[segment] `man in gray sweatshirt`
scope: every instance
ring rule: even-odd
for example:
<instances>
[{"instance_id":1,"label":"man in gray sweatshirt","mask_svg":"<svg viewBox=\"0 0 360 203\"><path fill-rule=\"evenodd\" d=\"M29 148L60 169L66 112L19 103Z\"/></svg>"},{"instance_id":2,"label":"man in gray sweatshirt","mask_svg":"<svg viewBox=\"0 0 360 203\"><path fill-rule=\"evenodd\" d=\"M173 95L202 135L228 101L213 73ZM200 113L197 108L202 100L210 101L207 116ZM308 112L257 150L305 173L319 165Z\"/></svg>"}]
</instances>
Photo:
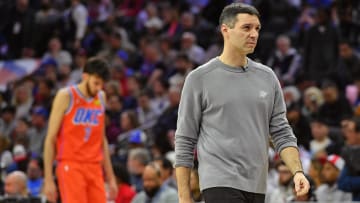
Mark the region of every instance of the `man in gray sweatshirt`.
<instances>
[{"instance_id":1,"label":"man in gray sweatshirt","mask_svg":"<svg viewBox=\"0 0 360 203\"><path fill-rule=\"evenodd\" d=\"M294 176L295 190L299 196L306 194L309 188L309 184L303 173L295 137L286 118L286 109L280 85L273 71L267 66L257 63L246 57L246 55L253 52L256 46L260 28L259 13L254 7L239 3L234 3L225 7L220 17L220 27L224 40L224 48L222 54L199 67L188 75L184 83L179 110L175 144L176 159L175 163L179 198L179 203L192 203L189 186L190 170L193 166L194 147L197 146L199 166L200 185L206 203L252 203L264 202L268 167L268 154L269 133L277 151Z\"/></svg>"}]
</instances>

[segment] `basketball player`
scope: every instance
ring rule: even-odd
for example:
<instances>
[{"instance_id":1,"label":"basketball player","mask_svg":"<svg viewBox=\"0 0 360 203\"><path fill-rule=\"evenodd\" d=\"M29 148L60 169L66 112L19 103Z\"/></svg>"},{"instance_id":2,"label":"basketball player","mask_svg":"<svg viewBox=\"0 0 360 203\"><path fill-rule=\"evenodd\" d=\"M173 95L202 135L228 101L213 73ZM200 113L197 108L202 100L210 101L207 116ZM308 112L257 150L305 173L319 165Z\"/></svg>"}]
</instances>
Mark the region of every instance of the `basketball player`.
<instances>
[{"instance_id":1,"label":"basketball player","mask_svg":"<svg viewBox=\"0 0 360 203\"><path fill-rule=\"evenodd\" d=\"M88 60L84 68L81 83L65 88L59 90L54 100L50 117L44 152L45 182L44 191L47 198L50 202L56 202L57 196L57 189L54 181L53 168L53 162L55 158L57 162L56 172L61 200L65 203L106 203L106 198L104 177L107 179L110 191L110 197L114 199L117 191L116 181L112 168L109 155L108 146L104 131L105 125L104 121L105 113L105 95L102 89L104 82L109 78L109 72L107 63L101 59L97 58L93 58Z\"/></svg>"}]
</instances>

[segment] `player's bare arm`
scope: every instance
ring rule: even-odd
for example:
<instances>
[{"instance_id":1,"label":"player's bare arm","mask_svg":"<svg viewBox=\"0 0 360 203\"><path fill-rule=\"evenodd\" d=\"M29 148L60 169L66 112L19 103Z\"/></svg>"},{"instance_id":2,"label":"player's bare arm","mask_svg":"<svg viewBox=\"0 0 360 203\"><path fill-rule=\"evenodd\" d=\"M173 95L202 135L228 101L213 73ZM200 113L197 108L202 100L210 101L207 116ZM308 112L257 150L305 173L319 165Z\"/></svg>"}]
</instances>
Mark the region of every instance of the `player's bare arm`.
<instances>
[{"instance_id":1,"label":"player's bare arm","mask_svg":"<svg viewBox=\"0 0 360 203\"><path fill-rule=\"evenodd\" d=\"M43 158L44 156L44 174L45 178L44 192L47 198L51 202L56 202L57 196L55 183L53 179L53 163L56 153L56 138L65 112L68 107L70 99L69 92L65 89L60 89L54 99L50 116L48 124L48 130L47 135L45 140L44 151Z\"/></svg>"},{"instance_id":2,"label":"player's bare arm","mask_svg":"<svg viewBox=\"0 0 360 203\"><path fill-rule=\"evenodd\" d=\"M110 191L110 198L114 200L116 198L117 192L117 185L114 173L112 167L109 150L109 148L105 132L105 125L104 123L103 136L103 141L104 159L104 163L103 163L106 176ZM103 98L104 104L105 106L106 102L106 97L104 92L101 92L101 97Z\"/></svg>"}]
</instances>

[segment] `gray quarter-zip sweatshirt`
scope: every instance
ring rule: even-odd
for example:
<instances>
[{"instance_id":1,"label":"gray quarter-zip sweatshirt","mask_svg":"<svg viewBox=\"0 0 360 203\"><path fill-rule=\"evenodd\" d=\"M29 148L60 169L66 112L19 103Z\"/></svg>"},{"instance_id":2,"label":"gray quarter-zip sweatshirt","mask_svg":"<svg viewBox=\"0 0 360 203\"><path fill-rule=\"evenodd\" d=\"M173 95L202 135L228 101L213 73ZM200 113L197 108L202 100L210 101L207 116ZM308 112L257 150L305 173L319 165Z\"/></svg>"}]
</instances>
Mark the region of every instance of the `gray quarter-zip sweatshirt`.
<instances>
[{"instance_id":1,"label":"gray quarter-zip sweatshirt","mask_svg":"<svg viewBox=\"0 0 360 203\"><path fill-rule=\"evenodd\" d=\"M297 147L296 139L286 118L286 109L280 85L273 71L268 67L247 58L248 64L246 68L232 67L221 62L217 57L192 71L187 77L184 84L179 109L175 143L176 162L175 166L193 167L193 154L195 146L197 146L199 165L200 186L202 190L213 187L229 187L250 192L265 194L268 169L268 151L269 135L271 135L275 148L279 152L286 147Z\"/></svg>"}]
</instances>

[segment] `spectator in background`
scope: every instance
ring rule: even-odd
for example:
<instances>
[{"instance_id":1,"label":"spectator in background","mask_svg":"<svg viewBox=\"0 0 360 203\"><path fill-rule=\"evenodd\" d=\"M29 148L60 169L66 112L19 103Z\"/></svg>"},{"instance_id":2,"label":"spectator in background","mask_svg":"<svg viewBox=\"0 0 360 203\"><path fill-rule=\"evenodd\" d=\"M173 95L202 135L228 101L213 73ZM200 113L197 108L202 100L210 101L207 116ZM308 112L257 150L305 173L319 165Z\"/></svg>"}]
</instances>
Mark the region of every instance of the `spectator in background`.
<instances>
[{"instance_id":1,"label":"spectator in background","mask_svg":"<svg viewBox=\"0 0 360 203\"><path fill-rule=\"evenodd\" d=\"M300 55L294 47L292 47L291 42L289 37L285 35L281 35L277 37L276 42L276 50L268 60L267 65L273 69L281 82L287 85L292 84L294 84L296 78L300 68L301 57Z\"/></svg>"},{"instance_id":2,"label":"spectator in background","mask_svg":"<svg viewBox=\"0 0 360 203\"><path fill-rule=\"evenodd\" d=\"M353 83L354 81L354 76L359 73L360 62L360 58L359 56L351 46L351 45L348 41L344 40L342 40L339 44L339 59L337 67L337 71L341 80L343 86L345 87L345 86Z\"/></svg>"},{"instance_id":3,"label":"spectator in background","mask_svg":"<svg viewBox=\"0 0 360 203\"><path fill-rule=\"evenodd\" d=\"M152 2L146 2L145 6L140 10L138 15L136 17L136 27L135 29L140 33L143 31L146 23L148 21L152 18L158 18L157 14L158 10L157 5Z\"/></svg>"},{"instance_id":4,"label":"spectator in background","mask_svg":"<svg viewBox=\"0 0 360 203\"><path fill-rule=\"evenodd\" d=\"M29 87L24 85L25 84L20 84L15 88L12 100L12 104L16 109L16 111L15 118L19 118L28 116L32 105L33 104L33 100L32 91Z\"/></svg>"},{"instance_id":5,"label":"spectator in background","mask_svg":"<svg viewBox=\"0 0 360 203\"><path fill-rule=\"evenodd\" d=\"M268 194L267 201L265 202L270 203L286 203L286 201L293 193L292 180L292 176L291 172L284 162L283 163L282 161L277 164L276 169L279 175L279 184L277 188L270 194Z\"/></svg>"},{"instance_id":6,"label":"spectator in background","mask_svg":"<svg viewBox=\"0 0 360 203\"><path fill-rule=\"evenodd\" d=\"M137 103L136 99L139 95L144 86L143 79L143 78L138 75L131 75L133 76L128 76L126 80L126 84L128 92L128 94L125 98L124 96L124 108L127 109L134 109L137 107Z\"/></svg>"},{"instance_id":7,"label":"spectator in background","mask_svg":"<svg viewBox=\"0 0 360 203\"><path fill-rule=\"evenodd\" d=\"M191 32L185 32L182 34L181 43L181 51L187 54L188 58L196 64L198 65L203 63L205 59L205 50L197 44L197 39L195 34Z\"/></svg>"},{"instance_id":8,"label":"spectator in background","mask_svg":"<svg viewBox=\"0 0 360 203\"><path fill-rule=\"evenodd\" d=\"M135 111L132 111L128 110L130 111L125 111L121 113L120 122L120 127L122 131L123 132L119 135L118 140L124 140L128 138L129 134L130 133L134 130L141 126L140 125L140 124Z\"/></svg>"},{"instance_id":9,"label":"spectator in background","mask_svg":"<svg viewBox=\"0 0 360 203\"><path fill-rule=\"evenodd\" d=\"M68 50L75 51L80 48L81 48L81 42L85 35L87 23L88 12L86 8L81 2L80 0L71 0L71 8L67 9L64 14L63 21L63 25L62 40L64 47Z\"/></svg>"},{"instance_id":10,"label":"spectator in background","mask_svg":"<svg viewBox=\"0 0 360 203\"><path fill-rule=\"evenodd\" d=\"M161 17L163 20L164 25L163 28L163 33L167 36L172 39L174 39L173 42L180 36L181 28L180 29L179 17L179 13L177 9L170 5L168 5L164 4L161 10Z\"/></svg>"},{"instance_id":11,"label":"spectator in background","mask_svg":"<svg viewBox=\"0 0 360 203\"><path fill-rule=\"evenodd\" d=\"M131 184L134 188L136 192L140 192L143 188L143 183L142 176L146 166L151 160L150 154L149 153L146 149L142 148L137 148L129 151L127 162L127 168L130 174L130 178Z\"/></svg>"},{"instance_id":12,"label":"spectator in background","mask_svg":"<svg viewBox=\"0 0 360 203\"><path fill-rule=\"evenodd\" d=\"M0 33L3 33L7 40L8 46L8 54L9 58L13 59L17 59L23 57L21 56L32 57L34 54L34 43L35 29L34 31L35 25L35 19L34 12L29 6L29 0L16 0L16 6L10 10L9 16L6 16L7 21L3 27L3 30L0 30Z\"/></svg>"},{"instance_id":13,"label":"spectator in background","mask_svg":"<svg viewBox=\"0 0 360 203\"><path fill-rule=\"evenodd\" d=\"M113 80L112 80L105 82L105 90L104 90L108 98L110 98L112 96L120 96L121 94L121 90L120 85L117 81Z\"/></svg>"},{"instance_id":14,"label":"spectator in background","mask_svg":"<svg viewBox=\"0 0 360 203\"><path fill-rule=\"evenodd\" d=\"M359 31L358 27L359 17L359 5L358 1L339 1L341 2L336 2L336 13L338 16L338 25L340 29L341 36L343 39L347 39L351 44L357 47L359 46L359 37L358 39Z\"/></svg>"},{"instance_id":15,"label":"spectator in background","mask_svg":"<svg viewBox=\"0 0 360 203\"><path fill-rule=\"evenodd\" d=\"M12 154L9 149L10 149L10 141L7 137L3 136L0 133L0 167L2 170L0 177L3 178L3 176L6 172L2 169L6 169L12 162L13 164L13 159Z\"/></svg>"},{"instance_id":16,"label":"spectator in background","mask_svg":"<svg viewBox=\"0 0 360 203\"><path fill-rule=\"evenodd\" d=\"M42 158L31 158L28 164L27 169L27 174L28 178L27 183L27 187L30 195L34 197L39 196L41 195L43 184L43 162Z\"/></svg>"},{"instance_id":17,"label":"spectator in background","mask_svg":"<svg viewBox=\"0 0 360 203\"><path fill-rule=\"evenodd\" d=\"M351 193L347 193L340 190L336 184L341 171L343 168L345 164L345 162L340 156L336 155L329 155L321 171L321 175L323 180L323 184L318 187L315 192L318 201L323 202L344 202L351 201L352 197Z\"/></svg>"},{"instance_id":18,"label":"spectator in background","mask_svg":"<svg viewBox=\"0 0 360 203\"><path fill-rule=\"evenodd\" d=\"M146 17L142 23L145 28L145 34L149 36L157 36L159 32L162 28L163 26L163 22L161 18L159 17L158 12L158 8L156 4L152 3L148 3L145 10L146 10ZM140 14L139 16L141 16Z\"/></svg>"},{"instance_id":19,"label":"spectator in background","mask_svg":"<svg viewBox=\"0 0 360 203\"><path fill-rule=\"evenodd\" d=\"M296 86L287 86L283 88L283 90L284 98L287 109L288 108L292 106L298 106L301 98L301 94L299 90Z\"/></svg>"},{"instance_id":20,"label":"spectator in background","mask_svg":"<svg viewBox=\"0 0 360 203\"><path fill-rule=\"evenodd\" d=\"M188 55L185 53L179 53L176 57L174 63L174 65L176 73L169 78L170 87L175 88L180 88L183 86L185 79L185 78L193 68L193 64L190 59Z\"/></svg>"},{"instance_id":21,"label":"spectator in background","mask_svg":"<svg viewBox=\"0 0 360 203\"><path fill-rule=\"evenodd\" d=\"M176 190L167 186L162 184L161 177L161 173L160 169L156 164L152 163L149 163L145 168L142 177L144 184L144 190L137 194L134 198L132 202L133 203L176 203L178 202L178 198Z\"/></svg>"},{"instance_id":22,"label":"spectator in background","mask_svg":"<svg viewBox=\"0 0 360 203\"><path fill-rule=\"evenodd\" d=\"M308 30L315 24L315 21L316 9L306 3L302 5L301 13L299 13L297 20L293 26L292 32L296 33L296 36L297 34L299 44L303 45L305 41L305 35Z\"/></svg>"},{"instance_id":23,"label":"spectator in background","mask_svg":"<svg viewBox=\"0 0 360 203\"><path fill-rule=\"evenodd\" d=\"M307 79L319 82L330 75L333 75L336 67L338 56L338 43L339 41L338 30L330 24L329 14L328 10L324 9L318 9L316 17L316 24L309 29L306 33L306 38L304 46L304 62L303 66Z\"/></svg>"},{"instance_id":24,"label":"spectator in background","mask_svg":"<svg viewBox=\"0 0 360 203\"><path fill-rule=\"evenodd\" d=\"M47 131L47 123L49 112L48 110L41 106L38 106L33 108L32 113L32 118L31 120L32 126L29 130L29 152L30 152L34 155L38 156L42 156L43 149L44 145L44 142Z\"/></svg>"},{"instance_id":25,"label":"spectator in background","mask_svg":"<svg viewBox=\"0 0 360 203\"><path fill-rule=\"evenodd\" d=\"M180 88L175 87L171 87L169 91L169 107L161 114L156 123L153 129L153 132L155 136L155 140L166 140L168 139L161 136L166 136L169 131L174 130L175 130L177 125L178 111L179 104L180 102L181 92Z\"/></svg>"},{"instance_id":26,"label":"spectator in background","mask_svg":"<svg viewBox=\"0 0 360 203\"><path fill-rule=\"evenodd\" d=\"M58 78L58 74L57 76L58 70L58 65L55 60L56 59L50 58L48 58L42 61L38 71L37 72L37 73L45 78L45 79L53 81L54 84L57 84L54 86L58 87L58 82L59 84Z\"/></svg>"},{"instance_id":27,"label":"spectator in background","mask_svg":"<svg viewBox=\"0 0 360 203\"><path fill-rule=\"evenodd\" d=\"M136 110L139 121L141 128L145 130L148 129L152 128L156 122L159 115L159 113L156 109L154 105L152 105L151 100L151 96L149 91L145 90L143 90L140 94L137 99L138 106Z\"/></svg>"},{"instance_id":28,"label":"spectator in background","mask_svg":"<svg viewBox=\"0 0 360 203\"><path fill-rule=\"evenodd\" d=\"M154 43L148 43L144 45L143 60L142 64L140 66L140 71L143 76L150 77L151 74L157 69L164 71L165 68L163 62L162 64L161 54L158 45Z\"/></svg>"},{"instance_id":29,"label":"spectator in background","mask_svg":"<svg viewBox=\"0 0 360 203\"><path fill-rule=\"evenodd\" d=\"M166 68L166 74L170 74L169 73L174 64L173 63L177 55L177 50L174 49L172 45L172 39L169 37L165 35L160 37L160 43L159 47L162 58L163 63Z\"/></svg>"},{"instance_id":30,"label":"spectator in background","mask_svg":"<svg viewBox=\"0 0 360 203\"><path fill-rule=\"evenodd\" d=\"M213 42L207 49L205 55L205 61L209 61L210 59L215 57L221 54L221 52L223 48L223 40L220 31L216 31L216 33L214 37L213 38Z\"/></svg>"},{"instance_id":31,"label":"spectator in background","mask_svg":"<svg viewBox=\"0 0 360 203\"><path fill-rule=\"evenodd\" d=\"M106 135L108 140L110 144L115 144L118 136L121 132L120 123L119 121L123 110L123 102L121 97L117 95L111 95L107 100L106 115L108 119L107 121L106 130Z\"/></svg>"},{"instance_id":32,"label":"spectator in background","mask_svg":"<svg viewBox=\"0 0 360 203\"><path fill-rule=\"evenodd\" d=\"M320 89L314 86L313 86L306 88L303 94L303 105L301 110L303 116L304 115L306 117L309 122L314 118L316 117L318 113L319 107L323 104L324 100L322 93Z\"/></svg>"},{"instance_id":33,"label":"spectator in background","mask_svg":"<svg viewBox=\"0 0 360 203\"><path fill-rule=\"evenodd\" d=\"M181 28L182 33L186 32L190 32L195 33L196 26L196 22L195 15L191 12L186 11L181 14L180 22Z\"/></svg>"},{"instance_id":34,"label":"spectator in background","mask_svg":"<svg viewBox=\"0 0 360 203\"><path fill-rule=\"evenodd\" d=\"M42 56L46 51L48 42L49 42L52 36L54 36L57 30L58 32L57 25L60 19L60 14L57 10L53 8L53 1L49 0L41 0L41 9L36 12L35 17L36 31L36 35L34 35L36 42L35 47L36 55L38 56Z\"/></svg>"},{"instance_id":35,"label":"spectator in background","mask_svg":"<svg viewBox=\"0 0 360 203\"><path fill-rule=\"evenodd\" d=\"M13 158L14 162L9 165L6 169L6 170L8 173L19 170L19 171L26 172L29 160L29 157L26 148L21 144L16 143L13 148L12 150Z\"/></svg>"},{"instance_id":36,"label":"spectator in background","mask_svg":"<svg viewBox=\"0 0 360 203\"><path fill-rule=\"evenodd\" d=\"M122 38L121 34L114 30L109 30L107 36L106 40L104 42L104 46L101 51L99 51L97 55L104 58L108 61L109 61L113 66L114 62L118 56L118 53L121 49L122 51Z\"/></svg>"},{"instance_id":37,"label":"spectator in background","mask_svg":"<svg viewBox=\"0 0 360 203\"><path fill-rule=\"evenodd\" d=\"M5 181L4 191L5 193L5 197L10 198L25 198L29 196L29 194L27 188L27 178L25 173L21 171L14 171L6 176Z\"/></svg>"},{"instance_id":38,"label":"spectator in background","mask_svg":"<svg viewBox=\"0 0 360 203\"><path fill-rule=\"evenodd\" d=\"M118 185L118 193L116 198L115 203L131 203L132 200L136 194L136 193L132 187L131 188L130 177L129 173L127 170L124 166L118 163L114 163L113 165L113 169Z\"/></svg>"},{"instance_id":39,"label":"spectator in background","mask_svg":"<svg viewBox=\"0 0 360 203\"><path fill-rule=\"evenodd\" d=\"M63 66L70 66L72 63L72 57L68 51L63 49L62 44L59 38L58 37L54 37L50 39L48 46L48 51L43 55L42 59L45 60L49 58L51 58L55 60L57 65L59 68Z\"/></svg>"},{"instance_id":40,"label":"spectator in background","mask_svg":"<svg viewBox=\"0 0 360 203\"><path fill-rule=\"evenodd\" d=\"M160 158L155 158L154 163L158 165L160 169L161 173L161 178L162 184L168 186L172 188L177 189L176 180L174 179L173 172L173 165L167 158L163 157L158 157Z\"/></svg>"},{"instance_id":41,"label":"spectator in background","mask_svg":"<svg viewBox=\"0 0 360 203\"><path fill-rule=\"evenodd\" d=\"M149 140L148 136L141 130L135 129L137 130L132 130L129 134L128 142L130 151L131 149L140 148L144 148L146 147Z\"/></svg>"},{"instance_id":42,"label":"spectator in background","mask_svg":"<svg viewBox=\"0 0 360 203\"><path fill-rule=\"evenodd\" d=\"M323 182L322 183L321 172L323 166L323 162L325 162L325 158L323 159L317 158L313 158L310 163L310 165L309 169L307 173L309 176L314 182L314 187L315 189L319 187Z\"/></svg>"},{"instance_id":43,"label":"spectator in background","mask_svg":"<svg viewBox=\"0 0 360 203\"><path fill-rule=\"evenodd\" d=\"M151 102L155 108L158 113L161 114L164 112L169 105L168 91L169 87L169 83L166 79L160 78L159 78L155 80L152 87L152 90L154 94L154 96L151 100Z\"/></svg>"},{"instance_id":44,"label":"spectator in background","mask_svg":"<svg viewBox=\"0 0 360 203\"><path fill-rule=\"evenodd\" d=\"M309 151L310 147L309 144L312 138L311 136L311 132L310 125L308 121L301 113L300 107L296 105L293 105L288 108L287 109L287 118L291 127L292 127L293 131L297 138L297 140L298 146L303 148L308 151Z\"/></svg>"},{"instance_id":45,"label":"spectator in background","mask_svg":"<svg viewBox=\"0 0 360 203\"><path fill-rule=\"evenodd\" d=\"M324 103L320 106L318 114L321 119L323 119L329 126L336 127L340 127L340 124L343 119L350 118L353 116L353 111L351 106L349 102L342 94L339 89L337 84L334 82L330 80L324 80L321 87L324 99Z\"/></svg>"},{"instance_id":46,"label":"spectator in background","mask_svg":"<svg viewBox=\"0 0 360 203\"><path fill-rule=\"evenodd\" d=\"M326 123L325 121L320 118L318 118L312 120L310 125L311 127L311 133L313 138L310 142L310 151L313 155L314 157L317 153L325 151L326 149L331 143L332 142L330 138L329 137L329 127Z\"/></svg>"},{"instance_id":47,"label":"spectator in background","mask_svg":"<svg viewBox=\"0 0 360 203\"><path fill-rule=\"evenodd\" d=\"M44 80L39 80L37 87L37 94L36 92L35 98L34 105L39 106L43 106L46 110L50 112L52 104L53 99L54 97L53 92L55 88L55 85L53 81L48 79L42 79Z\"/></svg>"},{"instance_id":48,"label":"spectator in background","mask_svg":"<svg viewBox=\"0 0 360 203\"><path fill-rule=\"evenodd\" d=\"M342 155L345 161L345 165L341 172L337 182L339 189L345 192L352 192L352 201L360 201L360 120L358 117L353 119L342 121L342 127L346 140L346 145L343 150Z\"/></svg>"},{"instance_id":49,"label":"spectator in background","mask_svg":"<svg viewBox=\"0 0 360 203\"><path fill-rule=\"evenodd\" d=\"M29 130L31 126L31 124L28 118L23 117L19 119L17 119L15 128L11 136L11 139L14 144L20 144L26 148L27 150L29 146L29 140L30 134Z\"/></svg>"},{"instance_id":50,"label":"spectator in background","mask_svg":"<svg viewBox=\"0 0 360 203\"><path fill-rule=\"evenodd\" d=\"M10 138L10 136L16 125L15 115L16 111L16 109L14 106L10 106L10 105L1 109L0 127L0 131L2 135L8 138Z\"/></svg>"}]
</instances>

